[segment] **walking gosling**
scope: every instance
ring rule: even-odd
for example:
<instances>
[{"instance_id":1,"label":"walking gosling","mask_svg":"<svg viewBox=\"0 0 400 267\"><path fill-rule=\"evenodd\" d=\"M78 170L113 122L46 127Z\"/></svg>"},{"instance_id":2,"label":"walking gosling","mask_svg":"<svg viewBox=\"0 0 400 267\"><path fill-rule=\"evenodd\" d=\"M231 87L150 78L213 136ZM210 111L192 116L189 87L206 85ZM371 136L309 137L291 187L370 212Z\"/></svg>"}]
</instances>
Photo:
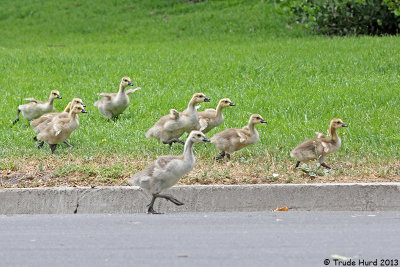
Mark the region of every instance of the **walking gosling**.
<instances>
[{"instance_id":1,"label":"walking gosling","mask_svg":"<svg viewBox=\"0 0 400 267\"><path fill-rule=\"evenodd\" d=\"M112 118L116 118L125 111L125 109L129 106L130 102L129 95L136 91L141 89L140 87L134 88L136 89L124 90L128 86L133 86L130 77L122 77L118 93L100 93L97 95L104 96L93 104L97 107L101 114L102 114L108 119Z\"/></svg>"},{"instance_id":2,"label":"walking gosling","mask_svg":"<svg viewBox=\"0 0 400 267\"><path fill-rule=\"evenodd\" d=\"M183 203L172 196L171 195L161 194L162 191L171 187L177 183L180 178L192 170L195 164L195 158L193 152L193 144L201 142L208 142L210 141L201 131L191 131L184 147L183 155L179 156L174 156L170 155L158 157L155 161L146 168L133 176L129 181L129 183L139 186L147 192L152 195L152 199L148 207L148 213L159 214L153 208L156 198L163 198L168 200L177 205L183 205Z\"/></svg>"},{"instance_id":3,"label":"walking gosling","mask_svg":"<svg viewBox=\"0 0 400 267\"><path fill-rule=\"evenodd\" d=\"M146 136L148 138L152 137L157 139L161 141L165 144L169 144L170 146L175 142L186 144L178 138L185 132L189 132L199 127L198 117L198 113L195 105L199 103L205 102L209 102L211 100L202 93L195 93L192 97L188 105L188 108L184 111L179 113L175 110L171 109L169 114L162 117L147 131Z\"/></svg>"},{"instance_id":4,"label":"walking gosling","mask_svg":"<svg viewBox=\"0 0 400 267\"><path fill-rule=\"evenodd\" d=\"M19 119L20 112L22 112L23 117L29 121L37 118L46 113L50 112L55 111L53 104L54 99L61 99L60 93L56 90L52 90L49 97L48 101L44 102L36 100L32 98L26 98L23 100L30 101L30 103L19 105L16 119L13 122L13 124L18 123Z\"/></svg>"},{"instance_id":5,"label":"walking gosling","mask_svg":"<svg viewBox=\"0 0 400 267\"><path fill-rule=\"evenodd\" d=\"M74 130L79 126L78 117L78 113L87 113L87 111L83 109L83 107L79 105L75 105L70 111L67 118L57 118L53 121L48 124L47 127L40 131L38 135L33 140L40 140L45 142L48 143L53 154L55 150L57 145L57 144L65 141L69 137L73 130ZM43 146L43 142L41 143ZM41 147L41 145L38 146Z\"/></svg>"},{"instance_id":6,"label":"walking gosling","mask_svg":"<svg viewBox=\"0 0 400 267\"><path fill-rule=\"evenodd\" d=\"M312 160L317 159L322 166L328 169L332 169L324 162L326 155L335 152L339 150L341 146L341 140L336 133L336 129L347 126L341 119L335 118L330 121L329 131L330 133L330 138L326 138L324 135L320 135L316 138L310 139L300 144L290 153L291 157L296 158L297 162L295 168L299 166L300 162L307 162Z\"/></svg>"},{"instance_id":7,"label":"walking gosling","mask_svg":"<svg viewBox=\"0 0 400 267\"><path fill-rule=\"evenodd\" d=\"M211 138L211 142L221 151L220 155L216 159L217 162L223 159L225 155L230 159L230 154L243 148L249 145L256 144L259 140L259 134L255 127L256 124L267 123L259 114L252 114L248 122L248 125L240 129L233 128L227 129L215 135Z\"/></svg>"},{"instance_id":8,"label":"walking gosling","mask_svg":"<svg viewBox=\"0 0 400 267\"><path fill-rule=\"evenodd\" d=\"M57 119L68 118L70 110L76 105L82 106L83 108L86 107L86 106L80 98L73 98L73 99L66 107L63 112L59 113L50 113L44 114L39 118L32 121L31 121L30 125L33 127L35 132L38 133L47 127L48 124ZM64 142L68 147L73 148L73 147L66 139ZM40 142L38 146L39 148L43 146L44 142ZM78 125L77 128L79 125L79 117L76 117ZM35 136L34 139L36 138Z\"/></svg>"},{"instance_id":9,"label":"walking gosling","mask_svg":"<svg viewBox=\"0 0 400 267\"><path fill-rule=\"evenodd\" d=\"M86 106L80 98L73 98L73 100L67 104L67 105L63 112L59 113L47 113L32 121L31 121L30 125L34 128L35 132L39 132L41 128L43 128L46 124L50 122L56 117L63 116L63 117L67 117L69 112L74 105L81 105L82 107L86 107Z\"/></svg>"},{"instance_id":10,"label":"walking gosling","mask_svg":"<svg viewBox=\"0 0 400 267\"><path fill-rule=\"evenodd\" d=\"M227 98L222 98L219 102L216 109L207 109L204 111L198 113L200 128L199 130L205 133L209 132L212 129L222 124L224 120L224 117L222 113L222 109L225 107L231 106L235 106L235 105L231 100Z\"/></svg>"}]
</instances>

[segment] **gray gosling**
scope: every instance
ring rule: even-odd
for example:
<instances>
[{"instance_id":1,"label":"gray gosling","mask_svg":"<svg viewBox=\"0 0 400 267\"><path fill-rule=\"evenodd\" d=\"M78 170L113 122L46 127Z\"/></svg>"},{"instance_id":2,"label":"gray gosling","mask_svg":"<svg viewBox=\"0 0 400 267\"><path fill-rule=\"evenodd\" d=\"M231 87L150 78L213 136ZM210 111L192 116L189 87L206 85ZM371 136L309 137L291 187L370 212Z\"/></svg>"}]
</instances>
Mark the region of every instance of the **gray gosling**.
<instances>
[{"instance_id":1,"label":"gray gosling","mask_svg":"<svg viewBox=\"0 0 400 267\"><path fill-rule=\"evenodd\" d=\"M44 142L48 143L53 154L55 150L57 145L57 144L65 141L75 129L79 126L78 117L78 113L87 113L87 111L83 109L82 105L75 105L70 111L67 118L57 118L53 121L48 124L47 127L40 131L38 135L33 139L36 141L40 140L43 141L41 144ZM39 144L39 149L41 146Z\"/></svg>"},{"instance_id":2,"label":"gray gosling","mask_svg":"<svg viewBox=\"0 0 400 267\"><path fill-rule=\"evenodd\" d=\"M222 98L219 102L216 109L207 109L204 111L198 113L200 128L199 130L205 133L209 132L212 129L222 124L224 120L224 117L222 113L222 109L225 107L231 106L235 106L235 105L231 100L227 98Z\"/></svg>"},{"instance_id":3,"label":"gray gosling","mask_svg":"<svg viewBox=\"0 0 400 267\"><path fill-rule=\"evenodd\" d=\"M205 102L209 102L211 100L202 93L195 93L192 97L188 105L187 109L180 113L173 109L170 110L170 114L166 115L162 117L147 131L146 136L148 138L152 137L159 140L165 144L169 144L170 146L175 142L180 143L184 145L185 143L179 138L183 133L192 131L199 128L198 113L195 105L199 103Z\"/></svg>"},{"instance_id":4,"label":"gray gosling","mask_svg":"<svg viewBox=\"0 0 400 267\"><path fill-rule=\"evenodd\" d=\"M30 103L19 105L16 119L13 122L13 124L16 124L19 120L20 113L22 112L23 117L29 121L37 118L46 113L53 112L51 111L56 111L53 105L54 98L55 99L61 99L60 93L56 90L52 90L49 97L48 101L44 102L36 100L32 98L26 98L23 100L30 101Z\"/></svg>"},{"instance_id":5,"label":"gray gosling","mask_svg":"<svg viewBox=\"0 0 400 267\"><path fill-rule=\"evenodd\" d=\"M39 118L32 121L31 121L30 125L33 127L35 132L38 133L47 127L48 124L57 119L66 118L68 118L70 110L76 105L79 105L83 107L87 107L86 106L80 98L73 98L71 102L70 101L62 113L47 113L43 115ZM64 142L68 147L73 148L73 147L66 139ZM43 146L44 142L43 141L39 143L39 148ZM78 125L79 127L79 117L77 117Z\"/></svg>"},{"instance_id":6,"label":"gray gosling","mask_svg":"<svg viewBox=\"0 0 400 267\"><path fill-rule=\"evenodd\" d=\"M192 131L185 143L183 155L179 156L174 156L170 155L157 157L157 159L146 168L133 176L128 182L134 185L138 185L148 193L152 195L152 199L148 207L147 213L160 214L153 209L153 206L156 198L163 198L170 201L176 205L183 205L183 203L172 196L171 195L161 194L161 192L171 187L177 183L181 177L190 172L194 168L195 162L195 158L193 152L193 144L201 142L211 142L201 131Z\"/></svg>"},{"instance_id":7,"label":"gray gosling","mask_svg":"<svg viewBox=\"0 0 400 267\"><path fill-rule=\"evenodd\" d=\"M317 159L322 166L328 169L332 169L324 162L326 154L330 154L339 150L341 146L341 140L337 134L336 129L347 126L341 119L335 118L330 121L329 131L330 133L330 138L325 137L325 135L321 134L317 134L317 138L310 139L300 144L290 153L291 157L296 158L297 162L295 168L299 166L300 162L306 162Z\"/></svg>"},{"instance_id":8,"label":"gray gosling","mask_svg":"<svg viewBox=\"0 0 400 267\"><path fill-rule=\"evenodd\" d=\"M252 114L248 122L248 125L240 129L234 128L227 129L215 135L211 138L211 142L221 151L220 155L216 159L216 161L220 161L224 158L225 154L229 160L230 158L230 154L243 148L250 145L257 143L259 140L259 134L255 127L256 124L267 123L259 114Z\"/></svg>"},{"instance_id":9,"label":"gray gosling","mask_svg":"<svg viewBox=\"0 0 400 267\"><path fill-rule=\"evenodd\" d=\"M123 113L130 103L130 100L128 95L133 93L142 88L138 87L134 89L124 90L128 86L133 86L130 77L122 77L118 93L100 93L97 95L104 96L93 104L97 106L98 110L108 119L114 118L118 118L119 115Z\"/></svg>"}]
</instances>

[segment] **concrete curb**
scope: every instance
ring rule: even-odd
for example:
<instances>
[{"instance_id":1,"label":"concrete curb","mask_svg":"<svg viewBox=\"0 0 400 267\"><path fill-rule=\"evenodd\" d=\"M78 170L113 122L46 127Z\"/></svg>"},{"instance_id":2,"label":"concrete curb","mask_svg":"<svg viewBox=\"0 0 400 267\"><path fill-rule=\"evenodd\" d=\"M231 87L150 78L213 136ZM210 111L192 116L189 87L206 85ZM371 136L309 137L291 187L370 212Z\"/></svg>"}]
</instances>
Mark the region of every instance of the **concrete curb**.
<instances>
[{"instance_id":1,"label":"concrete curb","mask_svg":"<svg viewBox=\"0 0 400 267\"><path fill-rule=\"evenodd\" d=\"M156 211L171 213L172 212L205 212L228 211L267 211L272 210L278 206L287 206L292 210L335 211L400 211L400 183L364 183L356 184L308 184L284 185L280 184L268 185L214 185L176 186L167 191L186 204L182 206L177 206L163 199L157 199L154 207ZM146 206L150 201L150 196L137 187L133 187L62 188L0 189L0 214L44 214L93 213L142 213L146 211Z\"/></svg>"}]
</instances>

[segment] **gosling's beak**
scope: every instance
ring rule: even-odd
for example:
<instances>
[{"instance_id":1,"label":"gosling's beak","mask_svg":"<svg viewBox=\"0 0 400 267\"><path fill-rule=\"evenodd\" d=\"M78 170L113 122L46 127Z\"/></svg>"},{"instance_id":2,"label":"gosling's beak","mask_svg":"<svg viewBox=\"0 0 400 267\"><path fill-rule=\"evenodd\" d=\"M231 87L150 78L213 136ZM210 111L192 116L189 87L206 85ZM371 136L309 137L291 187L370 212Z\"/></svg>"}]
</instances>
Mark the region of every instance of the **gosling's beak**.
<instances>
[{"instance_id":1,"label":"gosling's beak","mask_svg":"<svg viewBox=\"0 0 400 267\"><path fill-rule=\"evenodd\" d=\"M267 123L267 121L263 119L262 118L261 123Z\"/></svg>"},{"instance_id":2,"label":"gosling's beak","mask_svg":"<svg viewBox=\"0 0 400 267\"><path fill-rule=\"evenodd\" d=\"M204 98L204 102L210 102L210 98L206 97Z\"/></svg>"},{"instance_id":3,"label":"gosling's beak","mask_svg":"<svg viewBox=\"0 0 400 267\"><path fill-rule=\"evenodd\" d=\"M85 107L86 107L86 105L82 103L82 106Z\"/></svg>"},{"instance_id":4,"label":"gosling's beak","mask_svg":"<svg viewBox=\"0 0 400 267\"><path fill-rule=\"evenodd\" d=\"M59 94L57 97L58 99L62 99L62 98Z\"/></svg>"},{"instance_id":5,"label":"gosling's beak","mask_svg":"<svg viewBox=\"0 0 400 267\"><path fill-rule=\"evenodd\" d=\"M235 106L236 105L232 102L231 101L229 105L231 106Z\"/></svg>"},{"instance_id":6,"label":"gosling's beak","mask_svg":"<svg viewBox=\"0 0 400 267\"><path fill-rule=\"evenodd\" d=\"M84 109L83 108L81 113L89 113Z\"/></svg>"},{"instance_id":7,"label":"gosling's beak","mask_svg":"<svg viewBox=\"0 0 400 267\"><path fill-rule=\"evenodd\" d=\"M206 137L204 137L203 140L205 142L211 142L209 141L211 140Z\"/></svg>"},{"instance_id":8,"label":"gosling's beak","mask_svg":"<svg viewBox=\"0 0 400 267\"><path fill-rule=\"evenodd\" d=\"M132 82L130 81L128 81L128 85L133 86Z\"/></svg>"},{"instance_id":9,"label":"gosling's beak","mask_svg":"<svg viewBox=\"0 0 400 267\"><path fill-rule=\"evenodd\" d=\"M342 127L348 127L348 125L344 123L343 122Z\"/></svg>"}]
</instances>

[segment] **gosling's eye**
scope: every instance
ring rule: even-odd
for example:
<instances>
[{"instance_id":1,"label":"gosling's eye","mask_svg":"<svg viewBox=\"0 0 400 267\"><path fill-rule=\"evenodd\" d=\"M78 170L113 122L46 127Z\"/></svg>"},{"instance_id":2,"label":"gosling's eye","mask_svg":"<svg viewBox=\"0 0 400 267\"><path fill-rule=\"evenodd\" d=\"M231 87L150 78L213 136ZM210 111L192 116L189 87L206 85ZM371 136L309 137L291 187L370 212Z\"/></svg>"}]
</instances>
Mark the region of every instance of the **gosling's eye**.
<instances>
[{"instance_id":1,"label":"gosling's eye","mask_svg":"<svg viewBox=\"0 0 400 267\"><path fill-rule=\"evenodd\" d=\"M225 103L228 103L228 101L225 101Z\"/></svg>"},{"instance_id":2,"label":"gosling's eye","mask_svg":"<svg viewBox=\"0 0 400 267\"><path fill-rule=\"evenodd\" d=\"M201 137L201 135L199 134L197 134L197 137Z\"/></svg>"},{"instance_id":3,"label":"gosling's eye","mask_svg":"<svg viewBox=\"0 0 400 267\"><path fill-rule=\"evenodd\" d=\"M201 95L198 97L203 98L203 96Z\"/></svg>"},{"instance_id":4,"label":"gosling's eye","mask_svg":"<svg viewBox=\"0 0 400 267\"><path fill-rule=\"evenodd\" d=\"M262 118L258 117L256 119L260 120Z\"/></svg>"}]
</instances>

